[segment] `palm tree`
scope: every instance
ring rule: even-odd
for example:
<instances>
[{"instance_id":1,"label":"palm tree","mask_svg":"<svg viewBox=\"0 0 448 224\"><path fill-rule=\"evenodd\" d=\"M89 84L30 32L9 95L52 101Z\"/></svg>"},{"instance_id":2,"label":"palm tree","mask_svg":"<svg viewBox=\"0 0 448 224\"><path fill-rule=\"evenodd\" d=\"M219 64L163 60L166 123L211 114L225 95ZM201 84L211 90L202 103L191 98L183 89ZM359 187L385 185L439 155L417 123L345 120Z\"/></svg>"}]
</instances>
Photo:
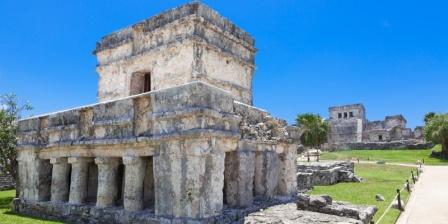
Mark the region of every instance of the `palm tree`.
<instances>
[{"instance_id":1,"label":"palm tree","mask_svg":"<svg viewBox=\"0 0 448 224\"><path fill-rule=\"evenodd\" d=\"M448 158L448 114L436 114L429 120L424 129L425 134L425 138L427 141L431 141L437 144L441 144L442 146L442 157L447 158Z\"/></svg>"},{"instance_id":2,"label":"palm tree","mask_svg":"<svg viewBox=\"0 0 448 224\"><path fill-rule=\"evenodd\" d=\"M311 113L306 113L302 114L299 114L296 119L296 125L301 129L303 133L301 137L301 141L304 146L309 147L317 147L319 148L322 144L326 143L329 129L329 125L320 115Z\"/></svg>"}]
</instances>

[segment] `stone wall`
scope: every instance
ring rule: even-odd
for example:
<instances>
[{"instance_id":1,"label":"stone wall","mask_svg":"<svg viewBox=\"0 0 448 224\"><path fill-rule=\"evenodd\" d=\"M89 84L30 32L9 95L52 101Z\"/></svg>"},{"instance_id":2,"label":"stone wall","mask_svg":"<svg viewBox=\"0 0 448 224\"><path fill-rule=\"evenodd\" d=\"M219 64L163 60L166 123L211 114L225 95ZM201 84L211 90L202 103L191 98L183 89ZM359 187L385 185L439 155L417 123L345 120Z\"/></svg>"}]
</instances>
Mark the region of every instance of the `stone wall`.
<instances>
[{"instance_id":1,"label":"stone wall","mask_svg":"<svg viewBox=\"0 0 448 224\"><path fill-rule=\"evenodd\" d=\"M131 89L133 76L142 73L149 73L151 77L151 90L163 89L195 81L202 81L213 85L230 92L237 100L247 104L252 104L252 80L255 67L254 63L255 53L255 41L249 34L242 30L210 8L200 3L190 3L160 14L104 37L98 44L94 53L98 59L99 86L98 97L100 101L111 100L129 96L135 92Z\"/></svg>"},{"instance_id":2,"label":"stone wall","mask_svg":"<svg viewBox=\"0 0 448 224\"><path fill-rule=\"evenodd\" d=\"M372 142L376 142L380 143L387 142L394 142L393 146L401 142L404 144L399 147L410 147L406 141L410 141L414 140L422 142L424 141L421 127L418 127L413 130L405 127L407 122L403 115L387 116L381 121L371 121L367 120L364 106L361 104L353 104L355 105L350 105L334 107L329 107L329 117L330 131L328 137L328 145L339 145L361 143L356 145L359 147L365 146L370 148ZM369 143L369 144L361 144L363 143Z\"/></svg>"},{"instance_id":3,"label":"stone wall","mask_svg":"<svg viewBox=\"0 0 448 224\"><path fill-rule=\"evenodd\" d=\"M366 150L382 150L405 149L430 149L434 147L434 144L431 142L424 142L413 140L409 140L405 141L382 142L373 142L351 143L328 144L323 145L323 150L333 151L336 150L357 150L361 149Z\"/></svg>"},{"instance_id":4,"label":"stone wall","mask_svg":"<svg viewBox=\"0 0 448 224\"><path fill-rule=\"evenodd\" d=\"M298 165L297 182L299 191L304 192L310 190L314 186L323 186L332 185L341 182L359 182L362 180L354 174L354 163L346 161L342 161L338 162L311 162L309 163L303 162Z\"/></svg>"},{"instance_id":5,"label":"stone wall","mask_svg":"<svg viewBox=\"0 0 448 224\"><path fill-rule=\"evenodd\" d=\"M5 174L0 174L0 191L9 190L11 190L15 188L16 184L12 176Z\"/></svg>"},{"instance_id":6,"label":"stone wall","mask_svg":"<svg viewBox=\"0 0 448 224\"><path fill-rule=\"evenodd\" d=\"M320 196L310 196L301 194L298 198L297 204L297 208L301 210L309 211L350 218L358 220L365 224L370 224L374 216L378 210L375 206L365 206L355 205L347 203L341 202L333 202L332 198L326 195Z\"/></svg>"},{"instance_id":7,"label":"stone wall","mask_svg":"<svg viewBox=\"0 0 448 224\"><path fill-rule=\"evenodd\" d=\"M64 212L70 211L72 205L96 204L97 208L111 208L107 212L118 218L123 211L134 212L153 207L150 213L156 217L169 217L173 219L188 219L201 220L221 215L224 207L244 208L253 204L256 197L272 199L280 196L290 198L297 192L295 159L297 147L288 137L285 122L271 117L266 111L238 102L227 92L203 82L195 82L189 84L122 99L27 119L19 122L19 168L21 184L19 189L21 209L33 215L40 215L38 211L29 211L41 206L58 203ZM125 166L124 173L120 174L118 166ZM56 212L45 216L63 217ZM153 169L146 168L151 161ZM36 205L30 202L44 202Z\"/></svg>"}]
</instances>

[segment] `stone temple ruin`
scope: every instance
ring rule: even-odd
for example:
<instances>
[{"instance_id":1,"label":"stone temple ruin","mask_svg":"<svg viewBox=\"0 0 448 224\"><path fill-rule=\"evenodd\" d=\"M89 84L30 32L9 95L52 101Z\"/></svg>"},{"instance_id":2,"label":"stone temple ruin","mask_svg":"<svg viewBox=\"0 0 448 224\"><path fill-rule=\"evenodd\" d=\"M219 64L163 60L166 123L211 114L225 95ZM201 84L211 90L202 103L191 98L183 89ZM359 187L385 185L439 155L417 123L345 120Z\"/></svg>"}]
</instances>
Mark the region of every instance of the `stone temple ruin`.
<instances>
[{"instance_id":1,"label":"stone temple ruin","mask_svg":"<svg viewBox=\"0 0 448 224\"><path fill-rule=\"evenodd\" d=\"M339 149L343 148L350 149L363 149L361 148L374 149L401 148L426 148L431 147L432 143L424 143L423 127L417 127L413 130L406 127L407 120L402 115L388 116L382 121L371 121L367 120L365 107L361 104L356 104L352 105L337 106L329 108L329 116L330 132L328 140L329 144L324 147L334 149Z\"/></svg>"},{"instance_id":2,"label":"stone temple ruin","mask_svg":"<svg viewBox=\"0 0 448 224\"><path fill-rule=\"evenodd\" d=\"M297 146L291 142L286 131L286 122L271 117L266 111L252 107L252 81L255 67L254 58L256 51L252 37L216 12L200 3L190 3L166 12L111 34L100 40L94 52L98 59L99 86L98 91L99 103L19 121L19 198L14 200L13 211L40 217L61 219L68 222L97 223L198 223L210 222L217 223L230 222L235 220L223 221L222 217L225 209L251 207L258 198L267 199L279 196L289 198L296 194L297 188L295 159Z\"/></svg>"}]
</instances>

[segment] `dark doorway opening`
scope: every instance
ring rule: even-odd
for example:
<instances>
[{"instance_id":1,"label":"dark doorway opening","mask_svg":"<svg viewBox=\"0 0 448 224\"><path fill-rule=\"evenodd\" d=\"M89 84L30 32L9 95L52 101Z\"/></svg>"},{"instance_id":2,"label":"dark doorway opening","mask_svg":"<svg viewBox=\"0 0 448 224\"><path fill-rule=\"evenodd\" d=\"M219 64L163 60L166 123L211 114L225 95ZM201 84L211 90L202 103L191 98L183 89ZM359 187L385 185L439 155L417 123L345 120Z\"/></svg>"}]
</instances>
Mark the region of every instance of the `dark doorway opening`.
<instances>
[{"instance_id":1,"label":"dark doorway opening","mask_svg":"<svg viewBox=\"0 0 448 224\"><path fill-rule=\"evenodd\" d=\"M137 72L133 74L132 74L130 86L130 95L135 95L144 93L149 92L152 90L151 73L149 72Z\"/></svg>"}]
</instances>

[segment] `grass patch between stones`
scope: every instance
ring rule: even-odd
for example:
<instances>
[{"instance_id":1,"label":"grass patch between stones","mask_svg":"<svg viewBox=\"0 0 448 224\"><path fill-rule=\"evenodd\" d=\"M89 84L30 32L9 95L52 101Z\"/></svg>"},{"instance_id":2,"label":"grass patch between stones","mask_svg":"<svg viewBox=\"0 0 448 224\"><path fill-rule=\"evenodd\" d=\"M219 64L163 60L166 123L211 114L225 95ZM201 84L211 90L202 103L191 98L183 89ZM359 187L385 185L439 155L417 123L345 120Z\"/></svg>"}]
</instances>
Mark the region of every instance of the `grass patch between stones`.
<instances>
[{"instance_id":1,"label":"grass patch between stones","mask_svg":"<svg viewBox=\"0 0 448 224\"><path fill-rule=\"evenodd\" d=\"M327 194L333 197L334 200L348 202L360 205L375 205L379 209L374 219L377 220L383 213L394 198L396 194L396 190L402 188L406 180L410 177L411 171L416 169L409 167L388 165L363 164L356 164L355 169L356 175L363 177L364 181L361 183L342 183L331 186L316 186L310 194L317 195ZM394 209L391 209L381 223L394 224L399 216L400 212ZM377 194L382 194L385 198L385 202L380 202L376 201L375 196ZM403 194L403 200L407 201L409 197L409 193L405 190Z\"/></svg>"},{"instance_id":2,"label":"grass patch between stones","mask_svg":"<svg viewBox=\"0 0 448 224\"><path fill-rule=\"evenodd\" d=\"M0 223L5 224L50 224L63 223L61 222L51 221L47 221L42 219L29 217L11 212L11 205L16 193L15 194L15 190L10 190L8 191L1 191L0 194Z\"/></svg>"}]
</instances>

